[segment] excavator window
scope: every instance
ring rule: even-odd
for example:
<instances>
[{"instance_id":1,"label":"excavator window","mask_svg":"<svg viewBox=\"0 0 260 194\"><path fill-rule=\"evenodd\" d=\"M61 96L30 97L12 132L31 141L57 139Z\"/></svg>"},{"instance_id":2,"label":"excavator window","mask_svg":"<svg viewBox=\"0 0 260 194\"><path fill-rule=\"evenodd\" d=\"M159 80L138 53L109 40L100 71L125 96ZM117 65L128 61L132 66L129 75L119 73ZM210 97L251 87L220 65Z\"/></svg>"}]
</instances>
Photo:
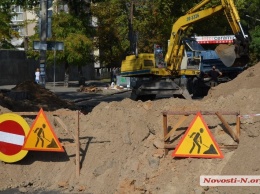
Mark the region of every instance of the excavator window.
<instances>
[{"instance_id":1,"label":"excavator window","mask_svg":"<svg viewBox=\"0 0 260 194\"><path fill-rule=\"evenodd\" d=\"M205 49L194 39L184 39L183 41L185 42L186 48L187 50L196 51L205 51Z\"/></svg>"},{"instance_id":2,"label":"excavator window","mask_svg":"<svg viewBox=\"0 0 260 194\"><path fill-rule=\"evenodd\" d=\"M152 60L144 60L144 67L153 67L154 65Z\"/></svg>"}]
</instances>

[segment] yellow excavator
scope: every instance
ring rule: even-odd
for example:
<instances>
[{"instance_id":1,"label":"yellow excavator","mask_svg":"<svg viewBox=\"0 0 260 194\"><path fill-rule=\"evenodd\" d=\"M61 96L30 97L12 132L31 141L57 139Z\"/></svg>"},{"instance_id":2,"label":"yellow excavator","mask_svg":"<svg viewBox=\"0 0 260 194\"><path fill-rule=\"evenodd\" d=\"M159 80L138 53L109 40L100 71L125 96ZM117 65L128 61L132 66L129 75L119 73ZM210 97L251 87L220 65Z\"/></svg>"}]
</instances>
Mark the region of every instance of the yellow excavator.
<instances>
[{"instance_id":1,"label":"yellow excavator","mask_svg":"<svg viewBox=\"0 0 260 194\"><path fill-rule=\"evenodd\" d=\"M130 77L130 85L132 89L131 99L136 100L153 100L157 94L171 94L176 97L191 98L195 98L199 96L205 96L209 88L207 84L208 79L204 77L203 69L203 65L208 64L205 55L208 52L198 44L195 39L189 38L183 38L184 34L188 27L195 23L210 17L219 12L224 12L232 30L236 38L233 40L234 44L230 45L219 45L215 50L215 51L222 62L227 67L240 68L235 72L239 72L249 61L248 48L249 41L242 28L239 15L234 3L233 0L220 0L221 4L208 8L204 8L205 5L211 2L211 0L203 0L198 4L189 10L185 15L180 17L173 25L166 55L164 58L162 48L158 45L154 45L154 53L137 53L127 56L125 60L122 61L121 68L121 76L126 77Z\"/></svg>"}]
</instances>

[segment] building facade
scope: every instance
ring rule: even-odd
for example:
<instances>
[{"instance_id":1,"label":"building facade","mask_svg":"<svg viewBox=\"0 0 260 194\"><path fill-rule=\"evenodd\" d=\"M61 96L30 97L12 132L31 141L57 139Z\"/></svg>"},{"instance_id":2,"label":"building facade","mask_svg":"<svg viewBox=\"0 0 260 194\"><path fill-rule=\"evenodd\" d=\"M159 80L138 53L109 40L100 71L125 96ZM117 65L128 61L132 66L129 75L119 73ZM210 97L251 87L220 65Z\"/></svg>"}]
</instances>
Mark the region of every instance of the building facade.
<instances>
[{"instance_id":1,"label":"building facade","mask_svg":"<svg viewBox=\"0 0 260 194\"><path fill-rule=\"evenodd\" d=\"M20 50L24 50L24 47L26 47L26 42L28 37L34 35L35 33L35 27L37 24L38 19L37 15L33 11L25 10L20 6L17 6L13 5L12 8L12 13L16 14L13 16L11 26L12 26L12 30L16 31L19 35L19 38L15 38L15 36L11 41L12 45L16 47L16 48ZM25 43L24 45L22 44Z\"/></svg>"},{"instance_id":2,"label":"building facade","mask_svg":"<svg viewBox=\"0 0 260 194\"><path fill-rule=\"evenodd\" d=\"M14 6L16 5L12 6L12 13L16 13L15 14L12 19L12 29L18 33L19 34L19 38L15 38L15 36L11 41L12 45L14 45L16 49L21 50L27 50L28 40L28 38L36 33L35 29L38 28L39 18L39 13L37 13L32 10L25 10L20 6ZM93 71L90 70L89 67L87 69L92 72L91 77L87 71L86 73L86 80L92 79L95 78L105 78L110 76L110 70L104 67L101 67L100 63L98 60L91 64L87 64L93 67L95 76L93 78ZM53 0L52 6L48 8L48 11L56 12L57 13L62 11L68 13L69 11L68 5L64 3L61 1ZM88 24L92 27L97 27L97 18L92 17L92 18ZM53 72L53 67L50 66L46 71L50 71L49 76L47 81L51 81L54 79L52 78ZM93 50L93 54L97 59L98 57L100 53L98 49L97 50ZM86 11L90 11L90 4L89 2L89 6L86 10Z\"/></svg>"}]
</instances>

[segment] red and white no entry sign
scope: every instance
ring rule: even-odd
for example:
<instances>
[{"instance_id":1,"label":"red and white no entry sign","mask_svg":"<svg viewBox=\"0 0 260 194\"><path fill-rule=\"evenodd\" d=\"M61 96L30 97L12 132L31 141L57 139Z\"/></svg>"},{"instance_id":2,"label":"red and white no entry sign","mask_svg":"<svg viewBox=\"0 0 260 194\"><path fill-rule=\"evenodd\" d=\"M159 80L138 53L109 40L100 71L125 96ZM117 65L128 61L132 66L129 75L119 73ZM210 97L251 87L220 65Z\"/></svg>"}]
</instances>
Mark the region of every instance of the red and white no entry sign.
<instances>
[{"instance_id":1,"label":"red and white no entry sign","mask_svg":"<svg viewBox=\"0 0 260 194\"><path fill-rule=\"evenodd\" d=\"M16 114L10 113L7 113L0 115L0 160L11 163L16 162L24 158L28 152L27 150L22 150L25 138L29 132L30 128L27 122L20 116Z\"/></svg>"}]
</instances>

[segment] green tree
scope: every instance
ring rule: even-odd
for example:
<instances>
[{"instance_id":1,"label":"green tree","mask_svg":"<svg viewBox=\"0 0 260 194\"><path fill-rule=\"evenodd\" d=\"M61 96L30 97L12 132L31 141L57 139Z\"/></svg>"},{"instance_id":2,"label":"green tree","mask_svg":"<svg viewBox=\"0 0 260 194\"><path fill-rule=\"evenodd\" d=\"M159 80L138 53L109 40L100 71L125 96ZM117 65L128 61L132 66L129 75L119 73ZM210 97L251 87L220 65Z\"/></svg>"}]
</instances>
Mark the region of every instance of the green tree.
<instances>
[{"instance_id":1,"label":"green tree","mask_svg":"<svg viewBox=\"0 0 260 194\"><path fill-rule=\"evenodd\" d=\"M187 11L200 2L200 0L188 0L184 1L170 0L98 0L92 1L93 3L90 8L89 1L84 1L65 0L57 2L67 3L69 7L69 13L60 13L53 16L53 36L52 40L60 41L64 41L65 45L65 51L57 53L57 62L66 61L67 64L80 66L93 59L92 51L95 49L100 49L100 57L95 59L100 61L103 65L114 66L119 66L127 53L131 52L130 36L129 29L132 29L134 33L138 35L137 44L139 52L153 52L153 44L161 44L166 49L174 22L187 13ZM251 52L256 52L259 44L257 40L258 34L257 27L258 21L251 18L260 18L260 12L258 12L260 4L260 0L253 0L249 2L245 0L235 0L241 19L241 23L245 30L250 35L252 43ZM216 15L190 26L185 32L185 36L190 37L195 33L199 35L221 35L233 33L223 13L220 13ZM1 6L6 9L15 3L21 5L27 9L31 9L39 4L40 0L29 0L25 1L21 0L2 0ZM90 27L90 16L97 18L97 28ZM221 5L221 0L213 0L206 6ZM53 52L48 52L48 61L53 61ZM133 11L131 14L131 4L133 2ZM252 16L250 19L246 15ZM5 25L0 25L1 29Z\"/></svg>"},{"instance_id":2,"label":"green tree","mask_svg":"<svg viewBox=\"0 0 260 194\"><path fill-rule=\"evenodd\" d=\"M251 57L251 63L249 64L255 64L260 61L260 25L257 25L254 30L250 31L251 38L252 40L250 44L251 55L250 59Z\"/></svg>"},{"instance_id":3,"label":"green tree","mask_svg":"<svg viewBox=\"0 0 260 194\"><path fill-rule=\"evenodd\" d=\"M133 0L126 0L122 1L114 0L105 0L94 5L91 9L94 16L98 18L97 38L96 45L102 52L101 59L104 64L119 64L128 51L132 51L129 41L134 41L129 39L129 30L133 30L138 36L138 40L137 45L139 52L146 52L150 53L153 52L153 44L161 44L165 48L167 48L168 40L170 37L173 24L190 9L200 1L189 0L185 1L159 0L155 1L141 0L137 1ZM190 26L185 32L184 35L188 37L192 36L195 33L199 35L213 35L232 34L231 29L223 13L219 13L218 15L210 17L209 18ZM220 0L214 0L207 6L220 5ZM131 3L133 3L133 13L131 13ZM129 25L130 19L132 23Z\"/></svg>"},{"instance_id":4,"label":"green tree","mask_svg":"<svg viewBox=\"0 0 260 194\"><path fill-rule=\"evenodd\" d=\"M90 13L89 8L90 4L85 1L64 0L63 3L68 4L69 9L69 13L62 12L54 13L53 17L52 26L52 40L59 41L63 41L65 49L64 52L60 52L57 56L58 62L65 62L65 66L67 73L70 66L78 66L78 70L81 77L82 73L81 67L90 63L91 61L93 64L93 49L92 42L93 30L90 24ZM54 55L49 55L48 60L52 61Z\"/></svg>"},{"instance_id":5,"label":"green tree","mask_svg":"<svg viewBox=\"0 0 260 194\"><path fill-rule=\"evenodd\" d=\"M40 0L1 0L1 5L5 8L3 9L9 10L9 8L13 5L21 6L27 9L33 9L34 7L39 5L40 4Z\"/></svg>"},{"instance_id":6,"label":"green tree","mask_svg":"<svg viewBox=\"0 0 260 194\"><path fill-rule=\"evenodd\" d=\"M140 52L153 52L153 44L161 44L165 48L167 48L168 42L170 38L171 33L173 25L181 16L185 15L186 12L190 7L193 1L189 0L185 2L181 1L157 0L159 1L144 1L143 5L136 4L136 10L135 14L134 27L139 34L139 40L138 44L140 47ZM185 33L188 34L189 30Z\"/></svg>"},{"instance_id":7,"label":"green tree","mask_svg":"<svg viewBox=\"0 0 260 194\"><path fill-rule=\"evenodd\" d=\"M10 26L10 18L11 16L7 13L1 10L0 11L0 19L1 17L0 24L0 48L5 48L3 49L11 48L11 44L9 43L11 39L11 35L12 31L9 29L11 29Z\"/></svg>"},{"instance_id":8,"label":"green tree","mask_svg":"<svg viewBox=\"0 0 260 194\"><path fill-rule=\"evenodd\" d=\"M68 3L69 7L69 12L60 11L57 13L53 11L52 20L52 37L46 41L58 41L64 43L64 51L56 51L58 52L51 51L47 51L47 66L54 64L54 59L57 65L65 64L66 73L69 73L70 66L77 66L80 76L82 76L82 66L89 64L90 62L93 63L93 53L92 38L93 30L90 26L89 13L85 5L87 5L77 1L65 1L61 3ZM39 53L32 50L32 44L34 40L39 40L39 36L38 33L30 38L31 42L30 41L31 48L28 52L29 56L36 59L39 57ZM56 4L52 6L54 7L58 6L60 2ZM35 30L38 31L38 29Z\"/></svg>"},{"instance_id":9,"label":"green tree","mask_svg":"<svg viewBox=\"0 0 260 194\"><path fill-rule=\"evenodd\" d=\"M0 48L9 49L13 49L14 47L10 42L13 37L14 37L18 38L19 36L18 32L12 30L11 20L15 13L13 13L11 8L12 8L13 5L18 5L23 7L25 11L26 10L27 10L35 8L35 6L39 5L39 1L33 0L25 0L27 1L21 0L1 0L0 5L0 19L1 17L0 24ZM25 24L20 24L23 25Z\"/></svg>"},{"instance_id":10,"label":"green tree","mask_svg":"<svg viewBox=\"0 0 260 194\"><path fill-rule=\"evenodd\" d=\"M250 64L248 65L253 65L260 61L260 15L259 8L260 10L260 0L253 0L249 2L247 1L246 0L243 4L243 10L242 8L243 14L243 24L247 26L247 33L249 33L250 43Z\"/></svg>"},{"instance_id":11,"label":"green tree","mask_svg":"<svg viewBox=\"0 0 260 194\"><path fill-rule=\"evenodd\" d=\"M60 62L64 61L71 65L80 66L78 67L85 65L89 62L93 62L93 58L92 51L93 51L92 44L92 40L87 33L88 32L87 27L83 22L83 21L77 18L70 14L64 12L58 13L60 14L55 14L53 17L52 30L53 28L52 36L52 40L64 42L64 46L65 48L64 52L58 53L57 58ZM49 54L49 61L53 61L53 56Z\"/></svg>"},{"instance_id":12,"label":"green tree","mask_svg":"<svg viewBox=\"0 0 260 194\"><path fill-rule=\"evenodd\" d=\"M12 31L10 23L11 23L12 14L11 14L10 10L10 6L7 5L5 1L4 1L0 3L0 19L1 17L0 24L0 48L6 49L13 48L13 47L10 43L12 36L17 36L17 33L13 32L15 31Z\"/></svg>"},{"instance_id":13,"label":"green tree","mask_svg":"<svg viewBox=\"0 0 260 194\"><path fill-rule=\"evenodd\" d=\"M112 66L120 66L122 59L122 54L127 51L129 46L128 35L128 19L127 21L128 16L126 11L125 4L127 2L120 0L107 0L97 4L93 4L91 7L92 13L95 18L97 18L97 26L94 44L95 44L95 48L101 50L100 56L98 59L103 65Z\"/></svg>"}]
</instances>

